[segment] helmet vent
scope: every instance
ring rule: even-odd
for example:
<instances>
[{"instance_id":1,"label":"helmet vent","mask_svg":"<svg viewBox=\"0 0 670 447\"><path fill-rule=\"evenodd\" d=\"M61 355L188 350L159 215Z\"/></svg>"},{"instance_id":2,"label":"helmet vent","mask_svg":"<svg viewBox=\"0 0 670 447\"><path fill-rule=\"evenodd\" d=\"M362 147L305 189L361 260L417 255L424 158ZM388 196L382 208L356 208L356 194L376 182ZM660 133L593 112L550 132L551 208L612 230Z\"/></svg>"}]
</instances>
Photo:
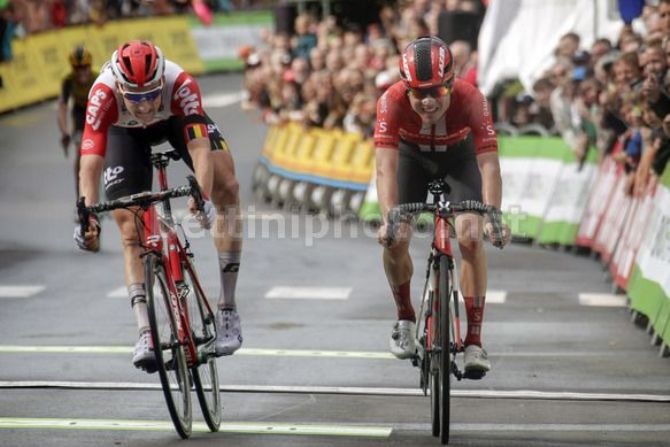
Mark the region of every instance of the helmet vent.
<instances>
[{"instance_id":1,"label":"helmet vent","mask_svg":"<svg viewBox=\"0 0 670 447\"><path fill-rule=\"evenodd\" d=\"M124 57L123 58L124 66L130 74L132 76L136 75L135 74L133 71L133 69L130 57L126 57L128 56Z\"/></svg>"},{"instance_id":2,"label":"helmet vent","mask_svg":"<svg viewBox=\"0 0 670 447\"><path fill-rule=\"evenodd\" d=\"M431 41L427 39L425 40L420 40L415 47L415 56L414 58L415 62L417 79L421 81L430 81L432 78L432 70L433 72L431 56Z\"/></svg>"},{"instance_id":3,"label":"helmet vent","mask_svg":"<svg viewBox=\"0 0 670 447\"><path fill-rule=\"evenodd\" d=\"M150 76L152 68L152 56L148 54L148 55L145 56L145 76L148 77Z\"/></svg>"}]
</instances>

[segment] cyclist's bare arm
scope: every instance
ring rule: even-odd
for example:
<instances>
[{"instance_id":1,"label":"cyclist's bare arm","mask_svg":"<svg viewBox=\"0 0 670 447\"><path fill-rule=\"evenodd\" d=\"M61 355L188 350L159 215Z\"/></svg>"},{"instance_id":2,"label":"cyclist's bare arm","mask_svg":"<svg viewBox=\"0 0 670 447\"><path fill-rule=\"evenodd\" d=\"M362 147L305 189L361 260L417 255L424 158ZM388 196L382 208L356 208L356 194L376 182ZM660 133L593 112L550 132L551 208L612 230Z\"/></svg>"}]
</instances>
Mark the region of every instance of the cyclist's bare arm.
<instances>
[{"instance_id":1,"label":"cyclist's bare arm","mask_svg":"<svg viewBox=\"0 0 670 447\"><path fill-rule=\"evenodd\" d=\"M193 139L187 143L188 150L193 162L195 176L200 186L206 197L211 197L214 173L214 167L211 158L211 144L208 136L205 137Z\"/></svg>"},{"instance_id":2,"label":"cyclist's bare arm","mask_svg":"<svg viewBox=\"0 0 670 447\"><path fill-rule=\"evenodd\" d=\"M482 191L484 203L491 206L495 207L496 210L500 210L502 198L502 181L498 153L494 150L476 155L482 179ZM490 220L486 224L485 231L497 247L501 248L509 242L511 238L511 231L501 220L499 212L496 216L501 222L497 222L498 228L495 232Z\"/></svg>"},{"instance_id":3,"label":"cyclist's bare arm","mask_svg":"<svg viewBox=\"0 0 670 447\"><path fill-rule=\"evenodd\" d=\"M59 96L58 107L58 124L61 135L65 135L69 134L68 119L68 113L67 100Z\"/></svg>"},{"instance_id":4,"label":"cyclist's bare arm","mask_svg":"<svg viewBox=\"0 0 670 447\"><path fill-rule=\"evenodd\" d=\"M85 197L85 202L87 206L89 206L98 202L100 178L103 169L104 161L104 157L96 154L85 154L81 156L79 176L80 192L81 196Z\"/></svg>"},{"instance_id":5,"label":"cyclist's bare arm","mask_svg":"<svg viewBox=\"0 0 670 447\"><path fill-rule=\"evenodd\" d=\"M398 231L399 233L395 239L388 239L387 222L388 213L398 202L398 191L397 176L399 160L399 150L386 147L376 147L376 178L378 201L382 215L383 223L378 234L378 240L380 244L390 248L393 244L394 246L397 241L404 240L410 235L406 233L410 230L404 226Z\"/></svg>"},{"instance_id":6,"label":"cyclist's bare arm","mask_svg":"<svg viewBox=\"0 0 670 447\"><path fill-rule=\"evenodd\" d=\"M491 151L477 155L477 160L481 175L482 181L482 188L483 200L485 204L494 206L500 210L502 197L502 181L498 153Z\"/></svg>"}]
</instances>

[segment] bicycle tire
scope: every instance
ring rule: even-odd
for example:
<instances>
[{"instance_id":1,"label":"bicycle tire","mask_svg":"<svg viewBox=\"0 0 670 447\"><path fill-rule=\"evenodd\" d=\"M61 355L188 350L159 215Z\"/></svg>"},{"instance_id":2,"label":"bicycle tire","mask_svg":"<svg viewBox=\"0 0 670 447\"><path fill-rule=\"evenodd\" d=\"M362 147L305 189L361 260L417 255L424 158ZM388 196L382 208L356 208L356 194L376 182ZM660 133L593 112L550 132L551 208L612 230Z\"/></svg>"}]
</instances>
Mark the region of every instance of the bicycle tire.
<instances>
[{"instance_id":1,"label":"bicycle tire","mask_svg":"<svg viewBox=\"0 0 670 447\"><path fill-rule=\"evenodd\" d=\"M426 356L429 360L426 366L428 369L428 377L430 389L431 403L431 415L432 435L439 438L440 432L440 385L438 371L436 367L437 363L436 359L439 354L435 350L435 340L438 335L439 330L435 316L434 307L434 301L435 297L432 291L430 302L431 310L430 315L426 318L431 322L427 324L430 329L430 337L426 337L426 339L430 338L430 345L426 342ZM429 277L428 281L432 281L432 277Z\"/></svg>"},{"instance_id":2,"label":"bicycle tire","mask_svg":"<svg viewBox=\"0 0 670 447\"><path fill-rule=\"evenodd\" d=\"M439 324L439 373L440 393L439 397L440 407L440 442L445 445L449 443L450 427L450 390L451 368L450 327L450 296L448 270L449 272L448 260L447 256L440 256L439 278L438 276Z\"/></svg>"},{"instance_id":3,"label":"bicycle tire","mask_svg":"<svg viewBox=\"0 0 670 447\"><path fill-rule=\"evenodd\" d=\"M181 438L186 439L191 436L192 426L191 382L183 347L179 342L177 321L173 312L165 267L163 263L156 254L148 254L145 258L145 276L147 299L147 307L157 367L167 407L174 426Z\"/></svg>"},{"instance_id":4,"label":"bicycle tire","mask_svg":"<svg viewBox=\"0 0 670 447\"><path fill-rule=\"evenodd\" d=\"M199 284L194 268L190 261L185 261L189 264L184 267L186 285L189 291L187 298L189 318L192 337L196 345L198 356L197 360L192 363L191 372L196 393L204 419L210 431L215 433L219 430L222 418L221 413L222 409L219 388L219 381L216 360L214 356L214 344L216 337L215 318L207 304L207 298L196 285Z\"/></svg>"}]
</instances>

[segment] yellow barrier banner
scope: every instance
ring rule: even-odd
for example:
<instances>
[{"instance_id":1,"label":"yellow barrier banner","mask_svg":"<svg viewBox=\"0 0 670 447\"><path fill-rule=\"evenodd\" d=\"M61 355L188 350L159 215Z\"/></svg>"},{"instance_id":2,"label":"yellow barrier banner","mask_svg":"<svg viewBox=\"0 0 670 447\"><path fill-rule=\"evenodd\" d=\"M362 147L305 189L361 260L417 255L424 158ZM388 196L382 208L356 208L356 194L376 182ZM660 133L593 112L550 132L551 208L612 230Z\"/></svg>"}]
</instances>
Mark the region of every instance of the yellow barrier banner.
<instances>
[{"instance_id":1,"label":"yellow barrier banner","mask_svg":"<svg viewBox=\"0 0 670 447\"><path fill-rule=\"evenodd\" d=\"M91 25L68 28L31 35L23 39L16 39L12 42L13 60L9 62L0 64L0 75L2 79L2 86L0 90L0 112L2 112L57 96L60 91L62 79L70 70L68 56L76 46L83 45L93 54L93 68L98 71L122 42L137 39L150 40L160 47L166 58L175 62L194 75L201 74L205 69L191 34L188 19L184 15L176 17L140 19L110 22L102 26Z\"/></svg>"}]
</instances>

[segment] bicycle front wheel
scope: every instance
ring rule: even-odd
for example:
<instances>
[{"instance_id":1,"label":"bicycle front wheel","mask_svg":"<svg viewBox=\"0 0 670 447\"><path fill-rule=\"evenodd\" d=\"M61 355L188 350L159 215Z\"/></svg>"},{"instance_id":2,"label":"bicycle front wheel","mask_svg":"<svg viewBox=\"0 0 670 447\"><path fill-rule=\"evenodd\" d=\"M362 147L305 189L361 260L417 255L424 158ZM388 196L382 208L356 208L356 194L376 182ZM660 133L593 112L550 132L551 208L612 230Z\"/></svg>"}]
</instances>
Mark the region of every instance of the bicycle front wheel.
<instances>
[{"instance_id":1,"label":"bicycle front wheel","mask_svg":"<svg viewBox=\"0 0 670 447\"><path fill-rule=\"evenodd\" d=\"M439 323L438 339L439 345L439 356L438 373L440 386L439 393L440 421L440 440L442 444L447 444L449 440L450 428L450 389L451 367L450 326L450 288L448 272L449 272L448 260L447 256L441 256L440 260L438 288L439 311L438 315Z\"/></svg>"},{"instance_id":2,"label":"bicycle front wheel","mask_svg":"<svg viewBox=\"0 0 670 447\"><path fill-rule=\"evenodd\" d=\"M214 432L218 431L221 423L221 414L222 408L220 398L218 373L214 351L214 345L216 334L214 315L207 303L207 299L199 285L193 265L188 260L185 269L185 278L188 289L188 295L187 299L190 325L192 335L198 354L197 359L191 367L193 381L204 419L210 431Z\"/></svg>"},{"instance_id":3,"label":"bicycle front wheel","mask_svg":"<svg viewBox=\"0 0 670 447\"><path fill-rule=\"evenodd\" d=\"M437 438L440 434L440 388L438 364L439 355L436 342L439 336L438 319L435 311L436 297L432 290L429 294L427 314L425 320L425 330L426 334L424 338L425 347L424 352L424 364L422 365L426 370L424 374L427 380L430 391L431 407L431 417L432 435ZM432 282L434 273L432 271L426 281Z\"/></svg>"},{"instance_id":4,"label":"bicycle front wheel","mask_svg":"<svg viewBox=\"0 0 670 447\"><path fill-rule=\"evenodd\" d=\"M166 403L172 420L176 430L181 437L185 439L190 436L192 428L191 389L191 383L184 351L179 336L179 327L172 304L165 267L159 257L154 254L150 254L145 257L145 276L147 299L147 306L157 367Z\"/></svg>"}]
</instances>

